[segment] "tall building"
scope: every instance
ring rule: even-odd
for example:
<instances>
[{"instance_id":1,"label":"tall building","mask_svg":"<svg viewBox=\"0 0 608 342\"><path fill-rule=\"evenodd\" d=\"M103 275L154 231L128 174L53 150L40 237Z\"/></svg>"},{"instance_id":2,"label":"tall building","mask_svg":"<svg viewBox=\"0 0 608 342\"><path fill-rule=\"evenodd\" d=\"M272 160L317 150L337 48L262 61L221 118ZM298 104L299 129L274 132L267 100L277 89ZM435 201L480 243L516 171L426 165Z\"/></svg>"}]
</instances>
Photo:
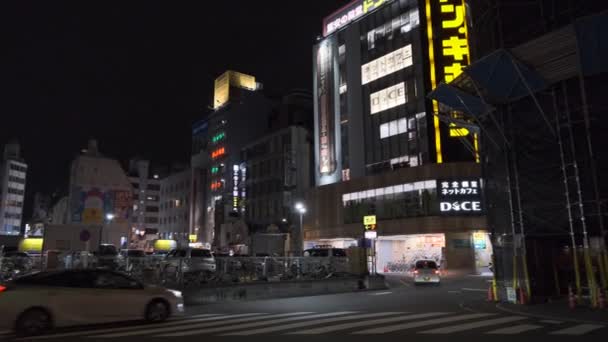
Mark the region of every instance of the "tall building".
<instances>
[{"instance_id":1,"label":"tall building","mask_svg":"<svg viewBox=\"0 0 608 342\"><path fill-rule=\"evenodd\" d=\"M9 143L4 148L3 158L0 167L0 235L19 235L21 232L21 226L23 218L23 211L26 181L27 165L21 157L20 152L20 145L17 143Z\"/></svg>"},{"instance_id":2,"label":"tall building","mask_svg":"<svg viewBox=\"0 0 608 342\"><path fill-rule=\"evenodd\" d=\"M270 115L273 107L272 102L265 97L261 91L262 85L256 81L254 77L233 71L227 71L215 80L214 101L213 110L201 125L202 138L207 139L206 146L207 157L199 158L197 173L195 176L196 188L200 189L201 183L205 182L206 192L204 198L201 191L197 191L197 197L194 211L200 214L195 218L197 225L205 224L201 227L195 226L191 228L201 228L198 232L201 242L210 243L218 239L221 226L226 223L242 219L242 212L234 205L242 199L242 188L239 184L242 178L246 176L246 169L241 168L241 150L245 145L268 132ZM204 219L200 213L204 213ZM239 194L234 193L238 190Z\"/></svg>"},{"instance_id":3,"label":"tall building","mask_svg":"<svg viewBox=\"0 0 608 342\"><path fill-rule=\"evenodd\" d=\"M488 243L482 196L481 169L477 163L479 147L477 133L466 128L455 113L449 113L425 96L439 84L455 78L469 62L468 30L464 0L414 0L372 1L356 0L323 19L323 33L313 51L315 117L314 126L316 188L307 195L304 234L305 245L330 244L341 247L357 244L364 235L366 218L368 229L376 230L377 268L382 271L393 263L410 263L419 258L433 258L450 268L481 269L490 262L491 247Z\"/></svg>"},{"instance_id":4,"label":"tall building","mask_svg":"<svg viewBox=\"0 0 608 342\"><path fill-rule=\"evenodd\" d=\"M133 189L133 199L134 203L133 207L132 228L139 231L154 230L158 231L159 227L160 197L160 174L150 169L150 162L146 160L134 159L129 162L129 176Z\"/></svg>"},{"instance_id":5,"label":"tall building","mask_svg":"<svg viewBox=\"0 0 608 342\"><path fill-rule=\"evenodd\" d=\"M236 192L244 190L246 196L241 202L237 202L237 206L243 209L245 218L250 227L263 229L272 224L279 226L288 225L293 225L297 220L291 211L297 200L303 199L305 191L311 187L313 182L312 171L312 146L311 132L302 126L291 126L270 134L252 142L243 148L241 168L248 170L244 179L243 177L244 189L237 188Z\"/></svg>"},{"instance_id":6,"label":"tall building","mask_svg":"<svg viewBox=\"0 0 608 342\"><path fill-rule=\"evenodd\" d=\"M174 239L178 241L188 241L190 233L190 212L192 173L191 168L184 168L183 170L172 173L160 181L160 200L159 231L161 238Z\"/></svg>"}]
</instances>

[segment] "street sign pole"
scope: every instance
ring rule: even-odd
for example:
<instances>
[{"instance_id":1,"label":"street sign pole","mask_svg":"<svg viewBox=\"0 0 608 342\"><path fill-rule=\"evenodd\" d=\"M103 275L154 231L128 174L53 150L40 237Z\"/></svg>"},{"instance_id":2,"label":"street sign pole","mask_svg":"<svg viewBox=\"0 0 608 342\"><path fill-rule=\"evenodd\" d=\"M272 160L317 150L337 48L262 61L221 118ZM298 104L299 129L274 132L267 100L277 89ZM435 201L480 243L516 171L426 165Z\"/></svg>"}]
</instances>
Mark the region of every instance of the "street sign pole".
<instances>
[{"instance_id":1,"label":"street sign pole","mask_svg":"<svg viewBox=\"0 0 608 342\"><path fill-rule=\"evenodd\" d=\"M365 239L370 240L370 247L366 248L368 256L369 261L371 261L371 267L369 271L373 275L377 275L376 256L376 240L377 236L376 223L376 215L370 215L368 216L364 216L363 220L364 228L364 235Z\"/></svg>"}]
</instances>

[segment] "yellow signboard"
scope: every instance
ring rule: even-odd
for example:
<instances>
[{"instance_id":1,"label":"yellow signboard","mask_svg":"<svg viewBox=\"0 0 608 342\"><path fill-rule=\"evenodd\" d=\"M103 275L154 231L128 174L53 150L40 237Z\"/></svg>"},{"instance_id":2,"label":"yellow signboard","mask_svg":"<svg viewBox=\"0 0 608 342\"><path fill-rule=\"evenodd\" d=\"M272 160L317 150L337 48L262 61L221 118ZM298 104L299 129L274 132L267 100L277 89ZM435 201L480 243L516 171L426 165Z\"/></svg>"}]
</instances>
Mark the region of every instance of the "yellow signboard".
<instances>
[{"instance_id":1,"label":"yellow signboard","mask_svg":"<svg viewBox=\"0 0 608 342\"><path fill-rule=\"evenodd\" d=\"M214 85L214 102L213 106L215 110L225 104L229 99L229 91L231 86L234 87L250 90L256 90L256 84L255 77L234 71L228 70L216 79Z\"/></svg>"},{"instance_id":2,"label":"yellow signboard","mask_svg":"<svg viewBox=\"0 0 608 342\"><path fill-rule=\"evenodd\" d=\"M376 215L370 215L368 216L364 216L363 221L364 225L368 226L369 225L375 225L376 223Z\"/></svg>"},{"instance_id":3,"label":"yellow signboard","mask_svg":"<svg viewBox=\"0 0 608 342\"><path fill-rule=\"evenodd\" d=\"M190 234L189 237L189 241L192 242L196 242L197 240L197 235L195 234Z\"/></svg>"}]
</instances>

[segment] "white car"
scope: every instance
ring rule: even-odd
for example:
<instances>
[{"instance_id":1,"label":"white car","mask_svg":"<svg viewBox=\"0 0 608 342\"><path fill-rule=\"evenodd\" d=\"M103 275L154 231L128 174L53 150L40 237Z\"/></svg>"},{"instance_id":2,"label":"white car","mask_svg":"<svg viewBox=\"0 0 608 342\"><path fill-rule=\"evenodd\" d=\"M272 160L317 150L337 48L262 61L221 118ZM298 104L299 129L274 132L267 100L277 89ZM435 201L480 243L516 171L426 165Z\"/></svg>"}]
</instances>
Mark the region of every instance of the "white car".
<instances>
[{"instance_id":1,"label":"white car","mask_svg":"<svg viewBox=\"0 0 608 342\"><path fill-rule=\"evenodd\" d=\"M414 264L413 273L414 281L415 285L424 284L434 284L439 285L441 280L439 268L436 262L432 260L419 260Z\"/></svg>"},{"instance_id":2,"label":"white car","mask_svg":"<svg viewBox=\"0 0 608 342\"><path fill-rule=\"evenodd\" d=\"M216 272L216 261L211 251L207 249L197 248L188 248L184 249L174 249L167 254L163 263L164 267L163 268L165 272L179 272L180 268L183 273L193 273L202 272L210 274Z\"/></svg>"},{"instance_id":3,"label":"white car","mask_svg":"<svg viewBox=\"0 0 608 342\"><path fill-rule=\"evenodd\" d=\"M157 287L149 287L123 274L108 270L66 270L54 272L41 272L18 278L8 284L0 285L0 310L2 318L0 322L0 330L13 329L20 335L33 335L42 333L56 327L62 327L85 324L91 324L144 319L150 322L162 322L172 315L182 315L184 308L181 292Z\"/></svg>"}]
</instances>

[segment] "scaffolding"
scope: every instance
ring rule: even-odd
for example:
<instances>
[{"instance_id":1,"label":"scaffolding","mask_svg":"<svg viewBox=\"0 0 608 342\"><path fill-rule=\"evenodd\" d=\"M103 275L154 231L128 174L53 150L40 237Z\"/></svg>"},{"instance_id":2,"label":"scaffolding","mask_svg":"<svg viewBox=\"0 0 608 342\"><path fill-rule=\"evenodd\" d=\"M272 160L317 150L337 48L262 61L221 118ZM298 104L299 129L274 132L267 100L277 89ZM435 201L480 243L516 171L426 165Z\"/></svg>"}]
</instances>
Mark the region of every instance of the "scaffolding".
<instances>
[{"instance_id":1,"label":"scaffolding","mask_svg":"<svg viewBox=\"0 0 608 342\"><path fill-rule=\"evenodd\" d=\"M451 90L434 91L436 96L449 93L459 100L434 98L446 106L468 113L467 121L476 124L482 135L482 162L486 183L486 200L489 204L488 218L494 246L495 280L506 294L508 288L519 288L529 298L541 299L564 294L569 284L574 286L579 299L585 294L593 306L597 305L599 292L608 289L608 258L605 227L607 186L599 180L598 161L604 151L595 151L602 125L594 129L594 122L606 124L607 100L589 93L606 93L608 77L605 71L597 76L585 74L579 54L580 44L573 23L576 18L608 7L596 8L596 4L571 5L552 0L525 1L473 0L469 2L473 15L474 51L480 58L448 85ZM511 87L501 94L494 83L506 81ZM502 19L517 12L522 13L516 24ZM482 112L468 110L481 103L487 108ZM477 96L477 102L465 98L461 94ZM569 266L565 268L565 257Z\"/></svg>"}]
</instances>

